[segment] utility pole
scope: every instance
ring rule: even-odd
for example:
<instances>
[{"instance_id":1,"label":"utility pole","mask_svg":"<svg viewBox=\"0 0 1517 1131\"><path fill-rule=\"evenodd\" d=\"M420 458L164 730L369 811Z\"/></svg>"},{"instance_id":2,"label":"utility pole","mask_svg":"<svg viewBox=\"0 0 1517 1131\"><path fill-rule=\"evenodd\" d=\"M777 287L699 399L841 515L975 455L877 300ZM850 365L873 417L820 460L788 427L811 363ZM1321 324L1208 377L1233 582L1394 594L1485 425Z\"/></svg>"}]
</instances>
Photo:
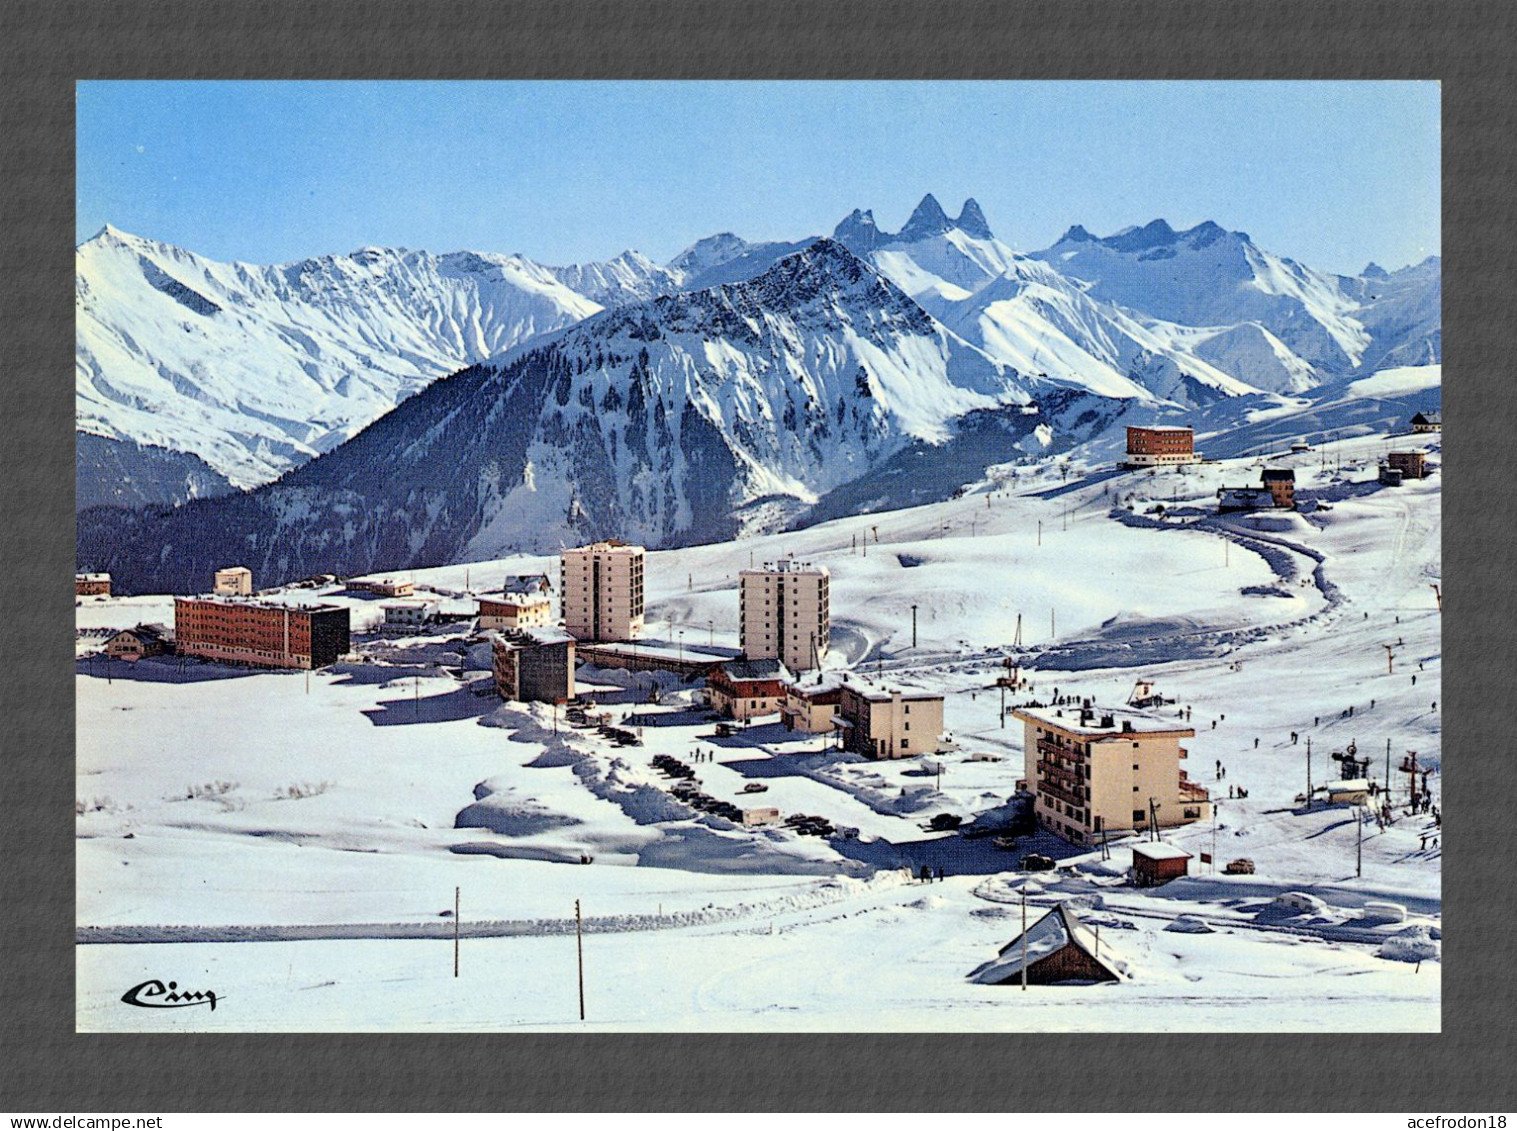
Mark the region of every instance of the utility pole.
<instances>
[{"instance_id":1,"label":"utility pole","mask_svg":"<svg viewBox=\"0 0 1517 1131\"><path fill-rule=\"evenodd\" d=\"M1000 687L1001 696L1000 717L1000 724L1001 728L1005 728L1005 703L1006 687L1004 683Z\"/></svg>"},{"instance_id":2,"label":"utility pole","mask_svg":"<svg viewBox=\"0 0 1517 1131\"><path fill-rule=\"evenodd\" d=\"M1022 614L1018 612L1016 618L1016 625L1014 637L1013 646L1019 648L1023 645L1022 634Z\"/></svg>"},{"instance_id":3,"label":"utility pole","mask_svg":"<svg viewBox=\"0 0 1517 1131\"><path fill-rule=\"evenodd\" d=\"M1215 873L1217 866L1216 844L1217 828L1217 814L1219 806L1219 802L1213 801L1213 814L1211 844L1212 872Z\"/></svg>"},{"instance_id":4,"label":"utility pole","mask_svg":"<svg viewBox=\"0 0 1517 1131\"><path fill-rule=\"evenodd\" d=\"M1312 803L1311 753L1311 736L1308 736L1306 747L1306 767L1307 773L1306 806L1307 811L1310 811Z\"/></svg>"},{"instance_id":5,"label":"utility pole","mask_svg":"<svg viewBox=\"0 0 1517 1131\"><path fill-rule=\"evenodd\" d=\"M580 900L576 899L575 904L576 937L578 964L579 1017L582 1022L585 1018L585 1005L583 968L582 925Z\"/></svg>"},{"instance_id":6,"label":"utility pole","mask_svg":"<svg viewBox=\"0 0 1517 1131\"><path fill-rule=\"evenodd\" d=\"M454 977L459 978L459 958L460 936L459 916L460 902L460 889L456 885L455 891L454 926Z\"/></svg>"},{"instance_id":7,"label":"utility pole","mask_svg":"<svg viewBox=\"0 0 1517 1131\"><path fill-rule=\"evenodd\" d=\"M1393 674L1393 650L1394 646L1388 643L1380 645L1387 651L1387 674Z\"/></svg>"},{"instance_id":8,"label":"utility pole","mask_svg":"<svg viewBox=\"0 0 1517 1131\"><path fill-rule=\"evenodd\" d=\"M1391 785L1391 749L1392 741L1388 737L1386 747L1385 778L1385 786L1388 803Z\"/></svg>"},{"instance_id":9,"label":"utility pole","mask_svg":"<svg viewBox=\"0 0 1517 1131\"><path fill-rule=\"evenodd\" d=\"M916 649L918 640L917 631L917 613L918 605L914 603L911 605L912 619L912 648Z\"/></svg>"},{"instance_id":10,"label":"utility pole","mask_svg":"<svg viewBox=\"0 0 1517 1131\"><path fill-rule=\"evenodd\" d=\"M1442 610L1441 603L1441 589L1440 585L1432 582L1431 587L1434 591L1437 604L1437 609L1440 614Z\"/></svg>"},{"instance_id":11,"label":"utility pole","mask_svg":"<svg viewBox=\"0 0 1517 1131\"><path fill-rule=\"evenodd\" d=\"M1356 809L1356 826L1357 830L1356 849L1356 878L1362 878L1362 852L1363 830L1363 816L1362 807Z\"/></svg>"},{"instance_id":12,"label":"utility pole","mask_svg":"<svg viewBox=\"0 0 1517 1131\"><path fill-rule=\"evenodd\" d=\"M1038 520L1037 525L1037 545L1041 547L1041 520Z\"/></svg>"},{"instance_id":13,"label":"utility pole","mask_svg":"<svg viewBox=\"0 0 1517 1131\"><path fill-rule=\"evenodd\" d=\"M714 619L708 619L708 647L714 647Z\"/></svg>"},{"instance_id":14,"label":"utility pole","mask_svg":"<svg viewBox=\"0 0 1517 1131\"><path fill-rule=\"evenodd\" d=\"M1027 964L1027 926L1026 895L1025 886L1021 891L1021 918L1022 922L1021 949L1021 981L1022 991L1026 991L1028 985Z\"/></svg>"},{"instance_id":15,"label":"utility pole","mask_svg":"<svg viewBox=\"0 0 1517 1131\"><path fill-rule=\"evenodd\" d=\"M1056 610L1051 607L1050 614L1050 639L1056 638Z\"/></svg>"}]
</instances>

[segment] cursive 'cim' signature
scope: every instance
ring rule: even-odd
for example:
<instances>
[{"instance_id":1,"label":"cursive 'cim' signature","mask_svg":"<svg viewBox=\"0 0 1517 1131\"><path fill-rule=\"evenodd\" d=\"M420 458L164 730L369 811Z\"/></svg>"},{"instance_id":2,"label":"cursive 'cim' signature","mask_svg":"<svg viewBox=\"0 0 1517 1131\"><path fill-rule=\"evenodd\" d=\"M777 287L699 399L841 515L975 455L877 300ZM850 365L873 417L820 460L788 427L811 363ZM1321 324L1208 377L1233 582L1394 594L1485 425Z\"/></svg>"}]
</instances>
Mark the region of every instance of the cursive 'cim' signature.
<instances>
[{"instance_id":1,"label":"cursive 'cim' signature","mask_svg":"<svg viewBox=\"0 0 1517 1131\"><path fill-rule=\"evenodd\" d=\"M130 1005L151 1008L175 1008L208 1003L214 1012L218 996L214 991L177 991L177 982L169 981L166 986L160 980L152 979L134 986L122 996L121 1001Z\"/></svg>"}]
</instances>

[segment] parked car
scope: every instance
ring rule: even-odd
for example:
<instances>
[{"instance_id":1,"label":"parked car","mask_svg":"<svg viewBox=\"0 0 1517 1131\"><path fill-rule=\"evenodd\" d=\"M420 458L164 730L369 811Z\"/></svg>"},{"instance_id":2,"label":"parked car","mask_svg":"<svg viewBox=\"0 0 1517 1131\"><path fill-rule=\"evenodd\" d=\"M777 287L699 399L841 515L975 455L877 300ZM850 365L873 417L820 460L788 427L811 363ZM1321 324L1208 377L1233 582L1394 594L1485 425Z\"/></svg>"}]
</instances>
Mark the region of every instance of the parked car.
<instances>
[{"instance_id":1,"label":"parked car","mask_svg":"<svg viewBox=\"0 0 1517 1131\"><path fill-rule=\"evenodd\" d=\"M1251 875L1255 873L1254 862L1248 858L1241 858L1230 861L1224 868L1224 873L1231 875Z\"/></svg>"},{"instance_id":2,"label":"parked car","mask_svg":"<svg viewBox=\"0 0 1517 1131\"><path fill-rule=\"evenodd\" d=\"M745 784L741 791L742 793L749 794L765 792L768 790L768 786L762 783L756 781Z\"/></svg>"},{"instance_id":3,"label":"parked car","mask_svg":"<svg viewBox=\"0 0 1517 1131\"><path fill-rule=\"evenodd\" d=\"M1030 854L1022 858L1021 867L1023 871L1043 871L1052 870L1055 866L1055 861L1046 855L1038 854Z\"/></svg>"}]
</instances>

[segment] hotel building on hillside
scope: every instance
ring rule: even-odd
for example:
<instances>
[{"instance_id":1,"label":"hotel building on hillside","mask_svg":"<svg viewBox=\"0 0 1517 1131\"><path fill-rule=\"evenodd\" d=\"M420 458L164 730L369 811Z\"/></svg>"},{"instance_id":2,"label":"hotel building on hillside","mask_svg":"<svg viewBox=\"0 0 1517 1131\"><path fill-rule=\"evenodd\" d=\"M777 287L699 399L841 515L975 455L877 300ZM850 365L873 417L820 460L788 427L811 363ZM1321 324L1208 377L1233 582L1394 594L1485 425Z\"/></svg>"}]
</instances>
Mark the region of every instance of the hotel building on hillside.
<instances>
[{"instance_id":1,"label":"hotel building on hillside","mask_svg":"<svg viewBox=\"0 0 1517 1131\"><path fill-rule=\"evenodd\" d=\"M1126 466L1135 468L1191 464L1199 461L1200 456L1193 448L1194 430L1187 426L1127 426Z\"/></svg>"},{"instance_id":2,"label":"hotel building on hillside","mask_svg":"<svg viewBox=\"0 0 1517 1131\"><path fill-rule=\"evenodd\" d=\"M481 630L512 629L548 626L553 622L551 597L541 592L525 593L508 593L498 597L479 597L478 602L478 625Z\"/></svg>"},{"instance_id":3,"label":"hotel building on hillside","mask_svg":"<svg viewBox=\"0 0 1517 1131\"><path fill-rule=\"evenodd\" d=\"M210 595L195 597L176 597L174 633L179 654L220 661L275 668L321 668L334 662L350 650L349 608L333 605L293 606L245 598Z\"/></svg>"},{"instance_id":4,"label":"hotel building on hillside","mask_svg":"<svg viewBox=\"0 0 1517 1131\"><path fill-rule=\"evenodd\" d=\"M245 567L236 566L216 571L213 577L213 592L218 595L239 596L251 596L253 591L251 570Z\"/></svg>"},{"instance_id":5,"label":"hotel building on hillside","mask_svg":"<svg viewBox=\"0 0 1517 1131\"><path fill-rule=\"evenodd\" d=\"M792 673L818 668L830 642L830 574L826 567L783 560L757 569L740 570L740 642L744 655L751 659L778 658Z\"/></svg>"},{"instance_id":6,"label":"hotel building on hillside","mask_svg":"<svg viewBox=\"0 0 1517 1131\"><path fill-rule=\"evenodd\" d=\"M1076 844L1098 843L1105 834L1151 830L1150 804L1156 813L1158 828L1169 828L1211 818L1211 803L1206 789L1189 781L1179 763L1188 756L1179 740L1195 736L1195 730L1131 710L1087 707L1022 707L1012 713L1023 722L1026 788L1035 796L1035 815L1040 825Z\"/></svg>"},{"instance_id":7,"label":"hotel building on hillside","mask_svg":"<svg viewBox=\"0 0 1517 1131\"><path fill-rule=\"evenodd\" d=\"M560 592L565 630L578 640L592 642L614 642L631 640L641 635L644 624L644 548L613 540L562 551Z\"/></svg>"},{"instance_id":8,"label":"hotel building on hillside","mask_svg":"<svg viewBox=\"0 0 1517 1131\"><path fill-rule=\"evenodd\" d=\"M944 699L942 695L911 688L877 686L865 680L848 679L840 686L837 716L834 721L841 734L844 748L878 759L896 759L937 752L941 743L944 727Z\"/></svg>"},{"instance_id":9,"label":"hotel building on hillside","mask_svg":"<svg viewBox=\"0 0 1517 1131\"><path fill-rule=\"evenodd\" d=\"M75 573L76 596L111 596L111 575L107 573Z\"/></svg>"}]
</instances>

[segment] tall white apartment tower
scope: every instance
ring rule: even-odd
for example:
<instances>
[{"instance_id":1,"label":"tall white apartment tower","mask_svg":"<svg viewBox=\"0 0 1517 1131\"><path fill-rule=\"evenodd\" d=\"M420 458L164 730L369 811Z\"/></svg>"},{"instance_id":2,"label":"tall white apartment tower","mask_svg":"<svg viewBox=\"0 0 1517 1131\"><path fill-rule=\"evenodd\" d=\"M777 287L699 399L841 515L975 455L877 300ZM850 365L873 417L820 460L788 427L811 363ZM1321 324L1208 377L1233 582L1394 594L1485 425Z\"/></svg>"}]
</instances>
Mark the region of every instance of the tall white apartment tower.
<instances>
[{"instance_id":1,"label":"tall white apartment tower","mask_svg":"<svg viewBox=\"0 0 1517 1131\"><path fill-rule=\"evenodd\" d=\"M818 668L828 648L830 635L829 572L825 567L785 560L740 572L740 604L741 646L748 659L778 658L792 673Z\"/></svg>"},{"instance_id":2,"label":"tall white apartment tower","mask_svg":"<svg viewBox=\"0 0 1517 1131\"><path fill-rule=\"evenodd\" d=\"M579 640L589 642L628 641L641 634L644 623L644 548L612 540L561 551L561 603L566 631Z\"/></svg>"}]
</instances>

